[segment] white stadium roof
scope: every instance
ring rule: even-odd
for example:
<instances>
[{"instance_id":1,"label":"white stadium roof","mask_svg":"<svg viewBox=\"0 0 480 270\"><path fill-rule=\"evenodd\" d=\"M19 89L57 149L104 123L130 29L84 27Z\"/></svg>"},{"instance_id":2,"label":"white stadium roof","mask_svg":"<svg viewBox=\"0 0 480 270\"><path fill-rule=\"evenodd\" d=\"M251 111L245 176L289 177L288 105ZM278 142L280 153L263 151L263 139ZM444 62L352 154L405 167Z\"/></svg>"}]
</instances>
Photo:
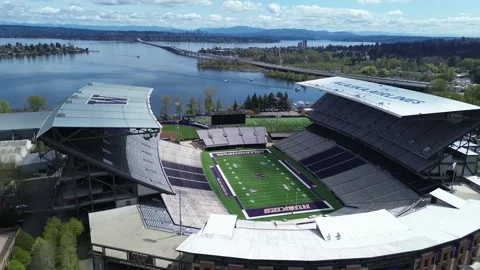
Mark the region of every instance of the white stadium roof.
<instances>
[{"instance_id":1,"label":"white stadium roof","mask_svg":"<svg viewBox=\"0 0 480 270\"><path fill-rule=\"evenodd\" d=\"M301 82L299 84L306 87L316 88L325 92L355 101L380 110L398 117L429 114L476 110L480 110L480 107L465 103L432 95L420 92L384 85L357 80L339 77L327 78Z\"/></svg>"},{"instance_id":2,"label":"white stadium roof","mask_svg":"<svg viewBox=\"0 0 480 270\"><path fill-rule=\"evenodd\" d=\"M151 109L149 98L154 88L98 83L93 82L78 90L66 101L53 110L43 124L38 134L40 136L51 128L56 127L93 128L152 128L157 129L161 127L156 120Z\"/></svg>"},{"instance_id":3,"label":"white stadium roof","mask_svg":"<svg viewBox=\"0 0 480 270\"><path fill-rule=\"evenodd\" d=\"M225 216L224 226L229 226L233 232L231 237L226 237L224 233L218 234L205 233L205 229L196 234L192 234L176 250L187 253L255 260L319 261L369 258L422 250L464 237L480 228L480 219L471 218L480 211L480 201L474 200L468 200L461 205L457 204L458 208L435 205L431 205L405 216L395 218L385 210L345 216L317 218L310 229L294 225L283 227L277 222L243 221L237 220L236 225L232 225L230 216ZM215 216L215 223L220 222L221 216ZM332 235L329 241L324 234ZM338 232L341 237L336 237ZM450 197L446 200L452 201Z\"/></svg>"}]
</instances>

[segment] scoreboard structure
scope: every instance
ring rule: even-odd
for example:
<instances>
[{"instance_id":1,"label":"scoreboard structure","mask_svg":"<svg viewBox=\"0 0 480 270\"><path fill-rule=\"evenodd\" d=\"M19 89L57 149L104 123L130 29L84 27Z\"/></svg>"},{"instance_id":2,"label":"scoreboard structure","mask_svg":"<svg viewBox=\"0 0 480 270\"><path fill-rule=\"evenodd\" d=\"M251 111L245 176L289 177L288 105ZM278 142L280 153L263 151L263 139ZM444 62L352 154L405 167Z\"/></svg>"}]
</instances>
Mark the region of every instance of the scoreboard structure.
<instances>
[{"instance_id":1,"label":"scoreboard structure","mask_svg":"<svg viewBox=\"0 0 480 270\"><path fill-rule=\"evenodd\" d=\"M237 112L235 113L215 114L211 116L211 125L213 126L234 125L245 125L246 121L246 115L243 113L239 113Z\"/></svg>"}]
</instances>

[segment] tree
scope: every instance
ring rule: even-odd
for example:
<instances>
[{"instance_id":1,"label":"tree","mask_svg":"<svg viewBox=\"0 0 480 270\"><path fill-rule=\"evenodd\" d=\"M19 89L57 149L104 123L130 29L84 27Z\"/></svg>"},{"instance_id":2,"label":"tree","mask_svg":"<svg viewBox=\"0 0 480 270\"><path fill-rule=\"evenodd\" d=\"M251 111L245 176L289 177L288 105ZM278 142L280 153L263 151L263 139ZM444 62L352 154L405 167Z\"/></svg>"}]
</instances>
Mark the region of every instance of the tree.
<instances>
[{"instance_id":1,"label":"tree","mask_svg":"<svg viewBox=\"0 0 480 270\"><path fill-rule=\"evenodd\" d=\"M27 98L27 102L29 105L30 109L31 109L36 112L46 107L47 103L47 101L44 97L36 95L32 95L34 96L30 96Z\"/></svg>"},{"instance_id":2,"label":"tree","mask_svg":"<svg viewBox=\"0 0 480 270\"><path fill-rule=\"evenodd\" d=\"M360 71L361 74L369 76L375 76L378 72L377 68L374 66L367 66L363 68Z\"/></svg>"},{"instance_id":3,"label":"tree","mask_svg":"<svg viewBox=\"0 0 480 270\"><path fill-rule=\"evenodd\" d=\"M480 84L480 66L478 67L477 67L471 71L472 81L473 83Z\"/></svg>"},{"instance_id":4,"label":"tree","mask_svg":"<svg viewBox=\"0 0 480 270\"><path fill-rule=\"evenodd\" d=\"M237 101L235 99L233 106L233 111L237 111L238 107Z\"/></svg>"},{"instance_id":5,"label":"tree","mask_svg":"<svg viewBox=\"0 0 480 270\"><path fill-rule=\"evenodd\" d=\"M218 98L216 105L215 111L223 111L224 109L224 107L222 101L219 99Z\"/></svg>"},{"instance_id":6,"label":"tree","mask_svg":"<svg viewBox=\"0 0 480 270\"><path fill-rule=\"evenodd\" d=\"M202 98L200 95L197 99L197 103L196 101L197 107L197 114L202 114Z\"/></svg>"},{"instance_id":7,"label":"tree","mask_svg":"<svg viewBox=\"0 0 480 270\"><path fill-rule=\"evenodd\" d=\"M429 84L427 88L427 91L430 93L445 92L449 92L451 91L449 86L447 82L443 79L439 78L440 79L436 79Z\"/></svg>"},{"instance_id":8,"label":"tree","mask_svg":"<svg viewBox=\"0 0 480 270\"><path fill-rule=\"evenodd\" d=\"M443 73L441 73L439 77L445 80L445 81L450 82L456 77L456 73L454 68L446 68Z\"/></svg>"},{"instance_id":9,"label":"tree","mask_svg":"<svg viewBox=\"0 0 480 270\"><path fill-rule=\"evenodd\" d=\"M13 257L13 259L18 261L22 263L24 266L28 266L29 265L31 261L31 257L30 253L17 246L17 247L14 248Z\"/></svg>"},{"instance_id":10,"label":"tree","mask_svg":"<svg viewBox=\"0 0 480 270\"><path fill-rule=\"evenodd\" d=\"M30 253L32 252L32 248L34 244L35 241L33 237L32 236L21 229L20 229L16 239L16 246L17 246L26 251Z\"/></svg>"},{"instance_id":11,"label":"tree","mask_svg":"<svg viewBox=\"0 0 480 270\"><path fill-rule=\"evenodd\" d=\"M11 260L8 264L6 269L9 270L25 270L25 266L20 262L16 260Z\"/></svg>"},{"instance_id":12,"label":"tree","mask_svg":"<svg viewBox=\"0 0 480 270\"><path fill-rule=\"evenodd\" d=\"M164 121L168 120L168 115L170 108L171 104L171 100L169 96L168 95L164 95L161 100L161 117L163 121Z\"/></svg>"},{"instance_id":13,"label":"tree","mask_svg":"<svg viewBox=\"0 0 480 270\"><path fill-rule=\"evenodd\" d=\"M57 246L60 239L60 235L62 226L62 224L61 220L57 217L49 217L43 231L43 239L48 242L52 243L55 246Z\"/></svg>"},{"instance_id":14,"label":"tree","mask_svg":"<svg viewBox=\"0 0 480 270\"><path fill-rule=\"evenodd\" d=\"M465 89L464 98L465 102L476 105L480 105L480 85L471 85Z\"/></svg>"},{"instance_id":15,"label":"tree","mask_svg":"<svg viewBox=\"0 0 480 270\"><path fill-rule=\"evenodd\" d=\"M284 99L285 109L286 111L290 111L292 109L291 102L289 99L289 96L287 92L285 92L284 95Z\"/></svg>"},{"instance_id":16,"label":"tree","mask_svg":"<svg viewBox=\"0 0 480 270\"><path fill-rule=\"evenodd\" d=\"M74 234L74 236L78 238L84 231L84 227L81 221L75 218L71 218L67 223L63 225L65 227Z\"/></svg>"},{"instance_id":17,"label":"tree","mask_svg":"<svg viewBox=\"0 0 480 270\"><path fill-rule=\"evenodd\" d=\"M56 249L53 243L47 242L38 236L35 242L32 259L30 266L29 264L29 269L34 270L55 269L55 259Z\"/></svg>"},{"instance_id":18,"label":"tree","mask_svg":"<svg viewBox=\"0 0 480 270\"><path fill-rule=\"evenodd\" d=\"M177 96L174 98L175 110L178 117L179 120L180 118L183 110L182 105L182 98L181 96Z\"/></svg>"},{"instance_id":19,"label":"tree","mask_svg":"<svg viewBox=\"0 0 480 270\"><path fill-rule=\"evenodd\" d=\"M267 98L268 109L269 108L271 110L275 110L277 107L277 100L274 94L272 93L274 92L270 92Z\"/></svg>"},{"instance_id":20,"label":"tree","mask_svg":"<svg viewBox=\"0 0 480 270\"><path fill-rule=\"evenodd\" d=\"M0 102L0 113L9 113L13 110L12 109L8 101L2 100Z\"/></svg>"},{"instance_id":21,"label":"tree","mask_svg":"<svg viewBox=\"0 0 480 270\"><path fill-rule=\"evenodd\" d=\"M382 68L378 70L378 76L383 77L388 77L389 75L389 71L387 70L388 69Z\"/></svg>"},{"instance_id":22,"label":"tree","mask_svg":"<svg viewBox=\"0 0 480 270\"><path fill-rule=\"evenodd\" d=\"M254 110L258 109L258 99L256 94L255 92L252 96L251 100L251 104L250 108L245 108L248 110Z\"/></svg>"},{"instance_id":23,"label":"tree","mask_svg":"<svg viewBox=\"0 0 480 270\"><path fill-rule=\"evenodd\" d=\"M284 96L282 92L277 92L276 96L277 100L277 103L276 107L280 110L285 110L286 106L287 105L283 102L285 101Z\"/></svg>"},{"instance_id":24,"label":"tree","mask_svg":"<svg viewBox=\"0 0 480 270\"><path fill-rule=\"evenodd\" d=\"M197 110L196 106L196 102L194 98L192 97L189 102L187 106L186 114L191 115L196 115L197 113L196 108Z\"/></svg>"},{"instance_id":25,"label":"tree","mask_svg":"<svg viewBox=\"0 0 480 270\"><path fill-rule=\"evenodd\" d=\"M77 244L77 240L73 232L69 230L65 225L62 229L62 235L59 243L59 247L57 255L60 269L64 270L70 269L74 270L78 269L79 265L79 259L76 250Z\"/></svg>"},{"instance_id":26,"label":"tree","mask_svg":"<svg viewBox=\"0 0 480 270\"><path fill-rule=\"evenodd\" d=\"M207 114L211 115L213 112L215 108L214 99L215 94L216 96L217 90L213 88L206 88L205 90L204 88L205 100L204 99L205 106L205 110Z\"/></svg>"},{"instance_id":27,"label":"tree","mask_svg":"<svg viewBox=\"0 0 480 270\"><path fill-rule=\"evenodd\" d=\"M244 103L244 107L247 111L248 110L252 109L252 101L250 95L247 95L247 97Z\"/></svg>"}]
</instances>

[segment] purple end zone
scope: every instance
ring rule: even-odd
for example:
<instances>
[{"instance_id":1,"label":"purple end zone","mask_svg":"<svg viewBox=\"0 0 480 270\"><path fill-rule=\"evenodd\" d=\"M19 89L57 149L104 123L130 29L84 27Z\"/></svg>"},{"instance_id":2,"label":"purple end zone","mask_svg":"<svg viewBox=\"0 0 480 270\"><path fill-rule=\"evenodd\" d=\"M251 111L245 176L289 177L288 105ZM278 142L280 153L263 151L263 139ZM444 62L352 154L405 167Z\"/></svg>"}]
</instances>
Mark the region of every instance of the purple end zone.
<instances>
[{"instance_id":1,"label":"purple end zone","mask_svg":"<svg viewBox=\"0 0 480 270\"><path fill-rule=\"evenodd\" d=\"M224 195L228 197L233 196L233 194L232 192L226 183L225 180L220 173L217 167L216 166L212 166L211 169L213 173L213 174L220 186L224 194Z\"/></svg>"},{"instance_id":2,"label":"purple end zone","mask_svg":"<svg viewBox=\"0 0 480 270\"><path fill-rule=\"evenodd\" d=\"M302 179L305 183L311 187L312 188L317 186L304 175L291 165L288 161L284 160L283 159L284 164Z\"/></svg>"},{"instance_id":3,"label":"purple end zone","mask_svg":"<svg viewBox=\"0 0 480 270\"><path fill-rule=\"evenodd\" d=\"M300 204L283 206L279 206L263 208L251 209L246 210L249 217L258 217L276 214L294 213L296 212L316 210L325 210L330 209L326 203L322 201L317 202Z\"/></svg>"}]
</instances>

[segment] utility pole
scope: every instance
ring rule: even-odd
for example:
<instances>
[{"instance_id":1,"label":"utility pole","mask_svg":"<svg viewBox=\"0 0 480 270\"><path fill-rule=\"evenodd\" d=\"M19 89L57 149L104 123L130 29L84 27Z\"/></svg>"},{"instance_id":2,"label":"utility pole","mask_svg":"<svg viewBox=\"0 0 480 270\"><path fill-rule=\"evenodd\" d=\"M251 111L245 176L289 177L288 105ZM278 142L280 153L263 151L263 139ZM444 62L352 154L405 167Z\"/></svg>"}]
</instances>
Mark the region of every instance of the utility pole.
<instances>
[{"instance_id":1,"label":"utility pole","mask_svg":"<svg viewBox=\"0 0 480 270\"><path fill-rule=\"evenodd\" d=\"M180 225L179 223L180 227L180 231L179 234L181 235L183 234L182 223L182 212L181 197L181 190L178 191L179 199L179 209Z\"/></svg>"}]
</instances>

